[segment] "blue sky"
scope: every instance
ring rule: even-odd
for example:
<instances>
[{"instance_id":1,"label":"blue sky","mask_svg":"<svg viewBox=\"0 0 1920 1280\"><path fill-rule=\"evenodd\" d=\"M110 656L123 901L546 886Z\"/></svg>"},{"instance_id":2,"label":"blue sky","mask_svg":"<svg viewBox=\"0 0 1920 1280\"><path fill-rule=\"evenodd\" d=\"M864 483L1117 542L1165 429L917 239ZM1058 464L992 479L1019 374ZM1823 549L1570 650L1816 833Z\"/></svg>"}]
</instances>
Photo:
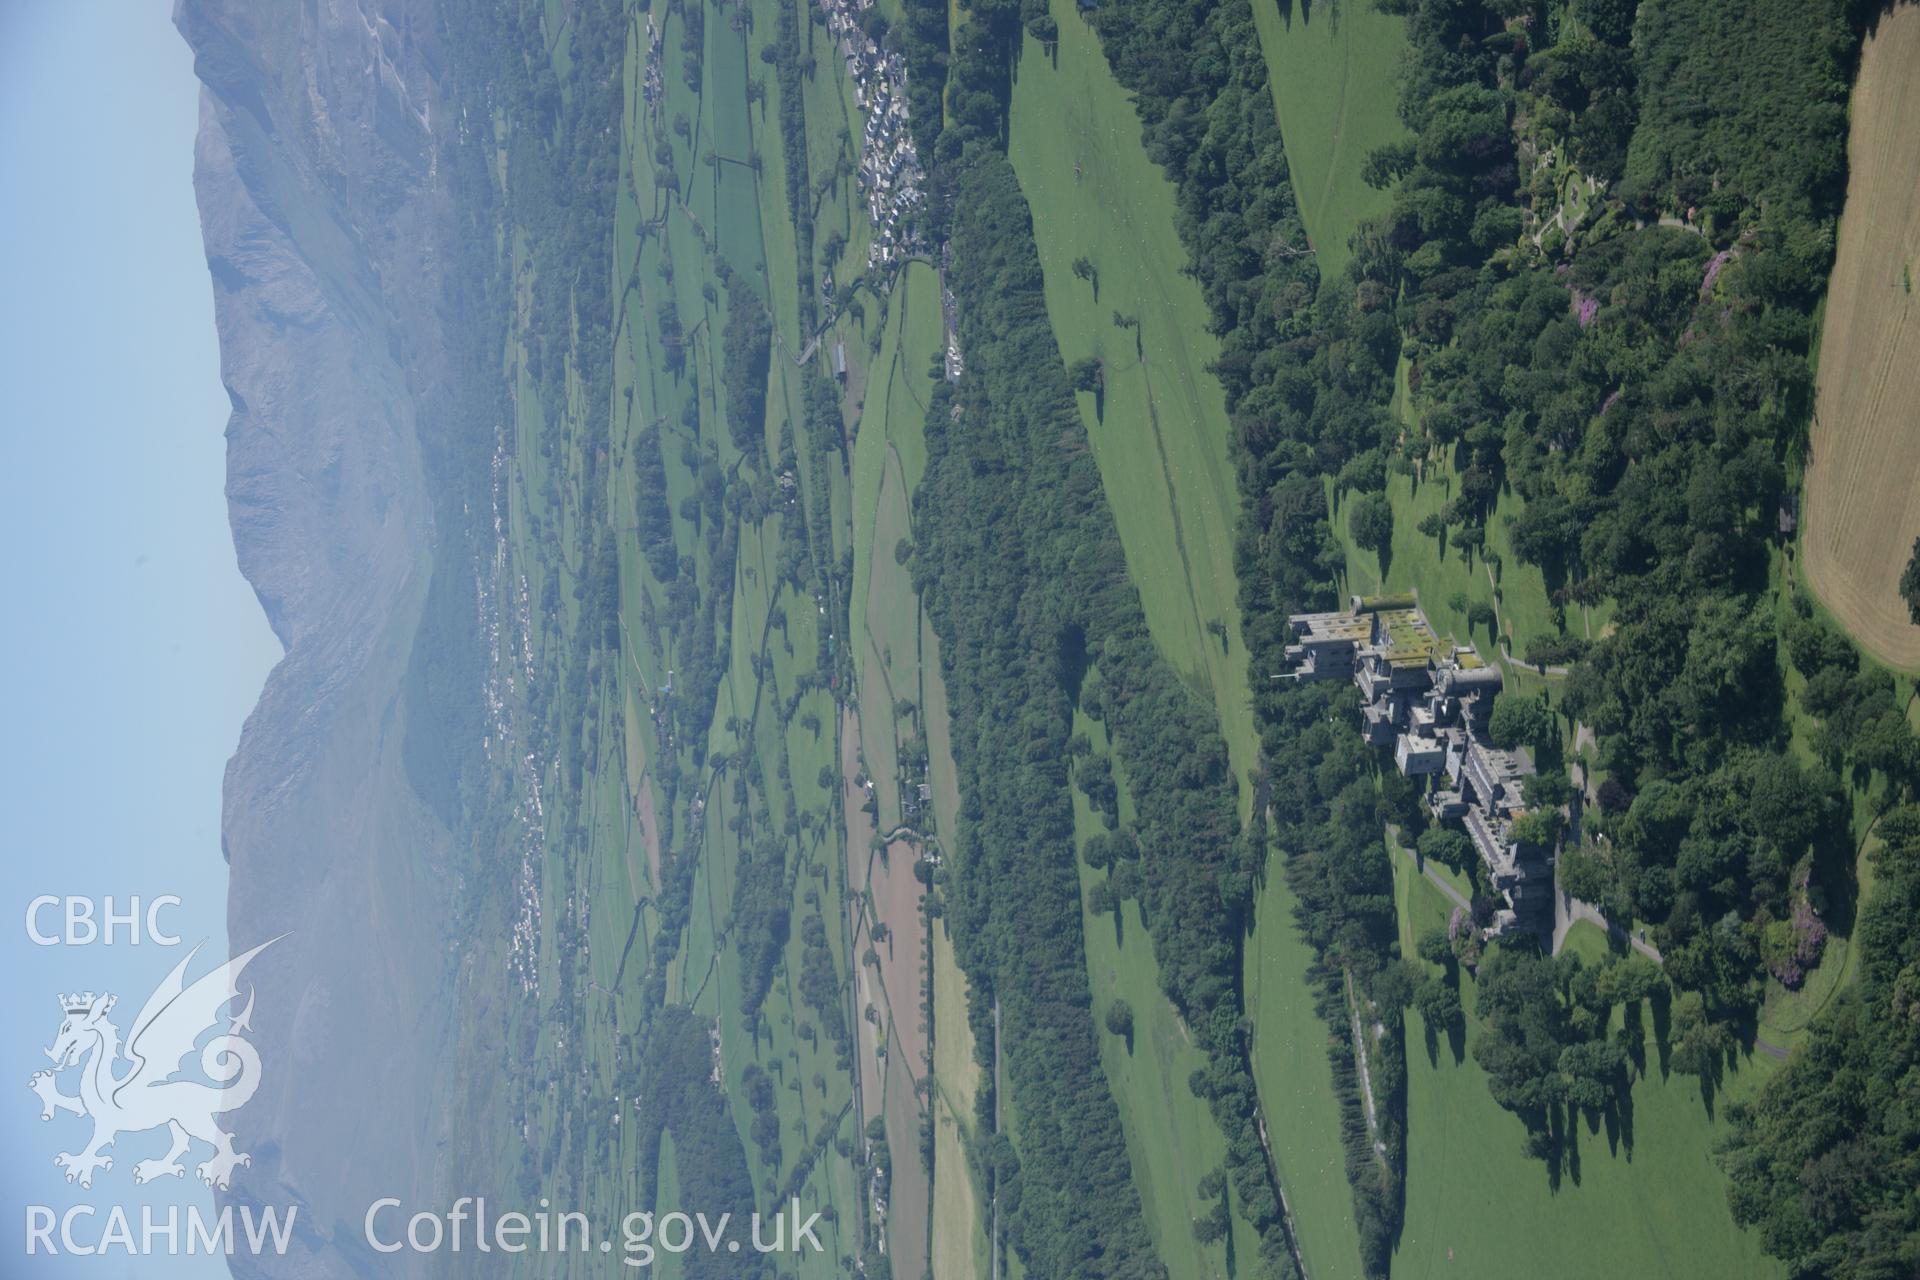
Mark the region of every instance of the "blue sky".
<instances>
[{"instance_id":1,"label":"blue sky","mask_svg":"<svg viewBox=\"0 0 1920 1280\"><path fill-rule=\"evenodd\" d=\"M114 1167L85 1196L66 1185L51 1158L85 1142L85 1125L69 1115L44 1124L25 1084L60 1022L57 993L81 988L118 992L127 1017L183 952L155 946L36 947L27 939L26 906L37 895L180 895L184 903L164 918L171 930L224 956L226 876L218 845L222 770L279 648L236 566L224 501L226 398L220 384L212 302L191 182L199 87L164 0L116 3L0 3L0 385L0 667L8 681L0 764L0 949L9 979L0 991L0 1275L225 1276L225 1264L204 1259L21 1260L25 1204L139 1204L129 1166L164 1149L164 1133L125 1137ZM165 1182L154 1201L211 1204L195 1183Z\"/></svg>"}]
</instances>

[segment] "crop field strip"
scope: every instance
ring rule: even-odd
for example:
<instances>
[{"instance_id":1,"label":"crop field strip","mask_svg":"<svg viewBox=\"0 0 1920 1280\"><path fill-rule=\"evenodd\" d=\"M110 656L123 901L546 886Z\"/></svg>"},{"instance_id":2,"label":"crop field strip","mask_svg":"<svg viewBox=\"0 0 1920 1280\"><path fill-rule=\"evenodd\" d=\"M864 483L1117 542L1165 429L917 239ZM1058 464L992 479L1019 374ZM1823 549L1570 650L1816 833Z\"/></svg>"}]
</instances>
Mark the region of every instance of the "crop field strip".
<instances>
[{"instance_id":1,"label":"crop field strip","mask_svg":"<svg viewBox=\"0 0 1920 1280\"><path fill-rule=\"evenodd\" d=\"M1800 547L1807 581L1843 627L1876 658L1898 671L1920 672L1920 634L1897 590L1920 532L1920 362L1920 300L1914 297L1914 276L1920 273L1920 150L1913 141L1920 124L1920 88L1913 71L1920 62L1920 15L1909 4L1889 11L1864 46L1851 112L1850 178L1820 346L1816 406L1810 435Z\"/></svg>"},{"instance_id":2,"label":"crop field strip","mask_svg":"<svg viewBox=\"0 0 1920 1280\"><path fill-rule=\"evenodd\" d=\"M1232 537L1238 511L1223 394L1208 366L1219 354L1206 329L1206 313L1196 285L1179 271L1186 255L1175 233L1173 191L1145 154L1125 93L1108 70L1093 32L1064 0L1054 6L1061 33L1054 59L1029 38L1014 95L1009 155L1034 210L1035 235L1045 271L1048 313L1067 364L1091 355L1103 362L1104 396L1082 391L1078 402L1155 640L1171 663L1217 705L1238 776L1252 768L1255 736L1246 691L1246 652L1239 633ZM1095 279L1081 280L1072 264L1084 257ZM1116 314L1134 317L1138 327L1122 330L1110 320Z\"/></svg>"}]
</instances>

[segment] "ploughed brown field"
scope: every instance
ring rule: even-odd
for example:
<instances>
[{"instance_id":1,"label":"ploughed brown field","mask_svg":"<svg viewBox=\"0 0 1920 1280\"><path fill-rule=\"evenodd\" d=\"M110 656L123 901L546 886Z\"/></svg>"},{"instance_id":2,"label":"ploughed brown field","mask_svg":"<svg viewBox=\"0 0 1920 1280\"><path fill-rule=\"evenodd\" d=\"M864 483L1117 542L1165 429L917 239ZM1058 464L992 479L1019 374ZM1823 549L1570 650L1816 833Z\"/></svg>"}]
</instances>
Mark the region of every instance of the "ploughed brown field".
<instances>
[{"instance_id":1,"label":"ploughed brown field","mask_svg":"<svg viewBox=\"0 0 1920 1280\"><path fill-rule=\"evenodd\" d=\"M1865 47L1852 107L1849 187L1829 296L1819 366L1802 546L1808 580L1819 597L1863 646L1882 660L1901 669L1920 668L1920 627L1911 622L1897 585L1920 530L1920 305L1912 277L1920 272L1920 74L1920 8L1904 5L1885 17Z\"/></svg>"}]
</instances>

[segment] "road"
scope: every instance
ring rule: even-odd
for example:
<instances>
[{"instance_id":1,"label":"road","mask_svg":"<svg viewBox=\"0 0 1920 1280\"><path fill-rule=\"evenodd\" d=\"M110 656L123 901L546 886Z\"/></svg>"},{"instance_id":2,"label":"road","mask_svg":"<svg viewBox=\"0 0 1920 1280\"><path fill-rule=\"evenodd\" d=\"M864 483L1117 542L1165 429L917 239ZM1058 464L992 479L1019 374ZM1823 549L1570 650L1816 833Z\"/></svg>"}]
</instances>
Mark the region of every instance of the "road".
<instances>
[{"instance_id":1,"label":"road","mask_svg":"<svg viewBox=\"0 0 1920 1280\"><path fill-rule=\"evenodd\" d=\"M1587 920L1615 937L1624 938L1635 951L1657 963L1663 964L1661 953L1650 944L1612 925L1597 909L1561 891L1556 882L1555 899L1555 919L1551 952L1558 955L1567 932L1576 920ZM1389 842L1406 857L1455 905L1470 916L1471 904L1454 886L1442 877L1415 852L1401 844L1396 836ZM1757 1035L1752 1042L1755 1051L1780 1061L1788 1059L1789 1049Z\"/></svg>"},{"instance_id":2,"label":"road","mask_svg":"<svg viewBox=\"0 0 1920 1280\"><path fill-rule=\"evenodd\" d=\"M1471 903L1451 883L1441 876L1414 850L1405 846L1399 839L1397 829L1389 827L1389 843L1411 861L1415 867L1459 909L1470 917L1472 912Z\"/></svg>"},{"instance_id":3,"label":"road","mask_svg":"<svg viewBox=\"0 0 1920 1280\"><path fill-rule=\"evenodd\" d=\"M1575 922L1584 920L1595 925L1612 937L1626 941L1633 950L1658 964L1664 963L1661 953L1651 944L1613 924L1595 907L1574 897L1560 888L1557 882L1558 868L1556 862L1555 918L1552 942L1552 952L1557 955L1562 948L1566 934Z\"/></svg>"}]
</instances>

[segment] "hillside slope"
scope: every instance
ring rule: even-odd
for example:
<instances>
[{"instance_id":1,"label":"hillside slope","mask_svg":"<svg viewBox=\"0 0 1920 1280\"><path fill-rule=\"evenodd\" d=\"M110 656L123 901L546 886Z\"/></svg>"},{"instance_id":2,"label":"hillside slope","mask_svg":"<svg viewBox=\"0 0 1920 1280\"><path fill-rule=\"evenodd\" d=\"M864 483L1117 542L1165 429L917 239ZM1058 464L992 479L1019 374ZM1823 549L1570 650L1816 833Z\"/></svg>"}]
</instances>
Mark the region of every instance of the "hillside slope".
<instances>
[{"instance_id":1,"label":"hillside slope","mask_svg":"<svg viewBox=\"0 0 1920 1280\"><path fill-rule=\"evenodd\" d=\"M428 161L429 52L396 32L433 29L429 5L398 2L372 14L272 12L220 0L185 0L175 15L205 86L195 174L232 415L228 427L228 499L238 560L287 652L267 681L227 771L222 839L231 867L229 929L235 951L286 934L248 973L259 981L254 1019L265 1074L258 1098L234 1117L240 1148L255 1155L230 1192L233 1200L307 1204L307 1221L352 1221L374 1197L427 1193L440 1113L436 1097L442 967L437 941L446 903L434 877L449 834L417 797L400 759L407 714L399 695L424 601L433 524L414 401L437 378L436 280L422 247L434 215ZM316 1276L367 1274L339 1240L310 1234L271 1273Z\"/></svg>"}]
</instances>

